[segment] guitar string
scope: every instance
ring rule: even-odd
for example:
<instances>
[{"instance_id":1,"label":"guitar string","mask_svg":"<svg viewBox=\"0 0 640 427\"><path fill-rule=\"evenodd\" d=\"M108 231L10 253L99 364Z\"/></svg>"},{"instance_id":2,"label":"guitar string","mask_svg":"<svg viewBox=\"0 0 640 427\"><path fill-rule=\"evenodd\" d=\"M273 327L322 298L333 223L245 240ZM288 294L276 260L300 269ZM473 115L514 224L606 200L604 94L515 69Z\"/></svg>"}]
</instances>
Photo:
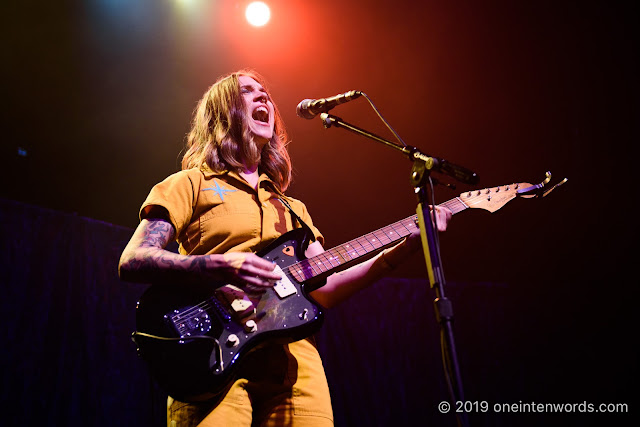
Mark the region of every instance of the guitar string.
<instances>
[{"instance_id":1,"label":"guitar string","mask_svg":"<svg viewBox=\"0 0 640 427\"><path fill-rule=\"evenodd\" d=\"M306 264L313 270L314 276L332 269L332 265L331 258L342 264L367 254L388 244L398 240L406 236L402 236L397 239L390 237L388 233L384 231L390 229L397 234L400 235L394 228L403 227L410 233L410 231L404 223L413 223L413 217L411 217L387 226L366 235L324 252L309 259L300 261L300 262L289 267L291 271L297 264ZM309 270L299 266L294 275L298 279L308 279L311 277L302 276L303 273ZM364 253L362 255L354 245L358 245ZM345 252L342 252L350 257L347 260L344 255L340 253L340 248ZM381 233L387 241L386 244L380 236ZM351 251L345 248L350 246L354 249ZM331 264L331 268L327 268L325 263ZM332 256L336 251L338 256ZM317 272L315 266L321 272ZM356 257L351 256L355 253Z\"/></svg>"},{"instance_id":2,"label":"guitar string","mask_svg":"<svg viewBox=\"0 0 640 427\"><path fill-rule=\"evenodd\" d=\"M411 217L387 226L352 241L352 243L357 243L365 253L361 254L355 247L353 250L357 256L355 258L346 251L344 252L350 257L349 261L342 256L342 261L337 257L332 257L339 265L357 258L394 241L394 239L390 238L386 233L382 233L388 242L380 246L373 244L368 236L373 236L374 240L381 241L380 237L373 234L382 230L399 226L404 227L407 232L411 232L404 223L413 223L413 217ZM188 322L196 318L200 315L200 310L205 311L215 306L214 300L215 295L186 310L169 317L180 330L179 324ZM307 262L308 266L313 270L314 276L333 268L326 269L325 263L315 264L320 272L316 271L313 264L308 261L318 258L332 265L332 263L327 256L327 252L336 251L344 245L341 245L307 260L302 260L283 269L295 277L297 276L292 272L296 267L298 272L306 271L298 266ZM367 247L361 242L367 243Z\"/></svg>"},{"instance_id":3,"label":"guitar string","mask_svg":"<svg viewBox=\"0 0 640 427\"><path fill-rule=\"evenodd\" d=\"M357 258L394 241L399 240L405 236L395 230L401 226L408 233L412 233L407 224L415 225L417 216L415 215L387 226L359 238L353 240L309 259L300 261L284 269L295 277L294 271L301 274L309 268L314 272L312 277L333 268L333 264L332 260L334 260L340 265ZM215 297L212 297L178 314L170 317L175 322L177 315L180 323L190 321L198 316L200 309L207 310L215 305L211 303ZM447 207L451 206L452 210L458 211L454 205L462 205L462 210L467 208L463 202L456 198L444 203ZM382 230L390 230L400 236L397 240L389 237L389 233ZM381 238L374 233L381 233L388 241L384 243ZM317 259L321 261L314 264L320 272L316 271L313 261ZM329 264L332 268L326 268L325 262ZM346 249L349 245L352 249L351 251ZM299 279L309 279L304 277L296 277ZM378 242L383 243L379 246L374 242ZM475 199L482 196L475 196L471 199ZM340 254L340 249L344 250L343 254ZM337 254L338 256L332 255L329 258L329 254ZM345 259L346 254L350 259ZM361 248L359 252L357 245ZM365 251L361 255L360 251Z\"/></svg>"},{"instance_id":4,"label":"guitar string","mask_svg":"<svg viewBox=\"0 0 640 427\"><path fill-rule=\"evenodd\" d=\"M394 227L403 227L406 231L410 233L409 227L405 223L415 224L415 216L408 218L363 236L337 248L330 249L328 252L334 253L340 248L350 245L354 251L350 253L346 249L344 253L349 256L349 260L345 259L342 255L342 261L336 257L332 257L339 265L359 257L405 236L393 240L386 232L381 231L385 229L390 229L394 232ZM301 261L284 268L290 273L296 272L301 273L309 270L299 266L301 264L306 264L313 272L315 276L319 274L324 271L329 271L323 262L329 263L333 267L331 260L326 252L310 259ZM212 303L214 296L176 315L170 316L172 320L180 330L178 324L188 322L199 316L201 310L205 311L214 306ZM381 232L388 241L380 246L372 242L378 242L382 243L382 239L374 233ZM321 260L315 264L320 271L320 273L317 272L313 263L314 259ZM364 254L360 253L354 244L359 245ZM351 256L355 251L356 257Z\"/></svg>"},{"instance_id":5,"label":"guitar string","mask_svg":"<svg viewBox=\"0 0 640 427\"><path fill-rule=\"evenodd\" d=\"M384 227L359 238L353 240L309 259L300 261L284 268L288 272L295 277L294 271L301 274L308 270L300 265L305 264L314 272L313 277L321 273L333 269L332 259L340 265L351 261L369 253L374 250L407 236L402 236L397 239L393 239L383 230L391 228L393 233L401 234L395 231L394 227L404 227L407 232L411 232L405 223L415 223L417 216L413 216ZM484 201L487 190L491 193L490 189L470 191L469 194L476 193L476 196L472 195L464 201L457 197L441 204L457 213L474 205ZM179 314L182 321L189 321L197 317L200 309L205 311L214 306L212 303L214 296L192 307ZM375 241L382 243L381 238L374 233L381 233L389 241L376 247ZM321 262L315 264L321 272L317 272L312 261L317 258ZM359 245L364 252L362 255L354 245L355 244ZM353 247L352 252L344 248L349 246ZM340 249L344 249L344 255L339 253ZM325 267L325 262L329 263L330 268ZM329 257L329 253L338 255ZM170 316L173 322L176 316ZM348 261L343 255L349 256ZM355 251L356 257L351 256ZM457 209L461 204L461 210ZM372 239L367 236L374 236Z\"/></svg>"}]
</instances>

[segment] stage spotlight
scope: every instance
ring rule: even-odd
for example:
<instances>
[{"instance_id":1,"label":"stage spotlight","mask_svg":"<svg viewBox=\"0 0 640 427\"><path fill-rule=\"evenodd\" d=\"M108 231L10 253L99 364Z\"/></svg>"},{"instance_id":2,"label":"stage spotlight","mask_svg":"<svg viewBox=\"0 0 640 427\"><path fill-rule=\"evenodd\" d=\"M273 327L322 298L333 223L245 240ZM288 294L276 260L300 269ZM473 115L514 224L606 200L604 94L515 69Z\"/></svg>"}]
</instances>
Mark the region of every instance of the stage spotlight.
<instances>
[{"instance_id":1,"label":"stage spotlight","mask_svg":"<svg viewBox=\"0 0 640 427\"><path fill-rule=\"evenodd\" d=\"M270 17L270 10L268 6L263 2L253 2L248 5L246 9L245 15L248 22L252 25L258 27L263 26L269 21Z\"/></svg>"}]
</instances>

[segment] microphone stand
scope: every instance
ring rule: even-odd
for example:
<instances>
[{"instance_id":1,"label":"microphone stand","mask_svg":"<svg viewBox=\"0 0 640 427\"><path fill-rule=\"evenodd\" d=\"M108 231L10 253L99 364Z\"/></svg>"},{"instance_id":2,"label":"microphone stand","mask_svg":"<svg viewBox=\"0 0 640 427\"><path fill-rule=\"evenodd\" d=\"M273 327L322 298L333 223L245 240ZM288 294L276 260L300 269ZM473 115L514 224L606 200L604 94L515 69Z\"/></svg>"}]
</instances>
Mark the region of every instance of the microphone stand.
<instances>
[{"instance_id":1,"label":"microphone stand","mask_svg":"<svg viewBox=\"0 0 640 427\"><path fill-rule=\"evenodd\" d=\"M473 183L477 181L476 174L464 168L450 164L443 160L425 155L415 147L398 145L367 131L345 122L341 118L325 113L320 114L325 129L333 126L342 128L374 140L399 151L408 156L413 163L410 179L418 200L417 213L422 243L429 280L431 288L435 290L436 297L434 303L436 319L440 326L442 341L443 364L448 389L453 406L448 409L455 412L459 426L467 426L468 422L466 412L456 410L461 407L455 403L460 401L464 410L464 397L460 371L458 363L452 326L453 316L453 309L451 301L446 297L444 291L445 279L440 260L440 251L435 227L430 218L428 183L430 179L430 171L436 170L447 174L466 183Z\"/></svg>"}]
</instances>

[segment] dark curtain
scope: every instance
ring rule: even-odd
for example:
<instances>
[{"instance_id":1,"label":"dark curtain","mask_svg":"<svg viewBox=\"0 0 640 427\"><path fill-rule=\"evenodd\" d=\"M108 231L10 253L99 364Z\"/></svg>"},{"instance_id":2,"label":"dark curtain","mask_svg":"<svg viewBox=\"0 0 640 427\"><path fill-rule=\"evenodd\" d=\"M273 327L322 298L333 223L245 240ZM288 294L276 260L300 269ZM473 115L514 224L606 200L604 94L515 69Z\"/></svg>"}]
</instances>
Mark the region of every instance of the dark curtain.
<instances>
[{"instance_id":1,"label":"dark curtain","mask_svg":"<svg viewBox=\"0 0 640 427\"><path fill-rule=\"evenodd\" d=\"M102 426L125 425L153 425L161 408L153 407L155 391L129 337L134 328L136 301L146 286L120 282L117 273L117 261L133 230L93 220L9 201L0 200L2 246L2 316L6 321L2 331L2 387L3 425Z\"/></svg>"},{"instance_id":2,"label":"dark curtain","mask_svg":"<svg viewBox=\"0 0 640 427\"><path fill-rule=\"evenodd\" d=\"M0 199L2 246L1 352L2 380L2 425L101 426L165 426L166 395L153 384L142 361L137 356L129 335L135 328L135 303L147 286L121 282L117 274L117 261L133 230L98 221ZM581 312L595 313L591 304L568 313L560 310L558 293L549 299L547 288L524 281L517 286L491 283L448 283L447 294L454 303L455 317L454 332L467 400L495 402L628 402L637 363L633 352L624 351L630 337L595 320L589 325L571 319ZM374 426L455 425L454 416L440 414L436 404L448 398L441 361L439 329L433 309L433 292L423 279L386 278L326 314L326 322L317 337L332 393L336 426ZM472 414L473 425L586 425L586 421L611 422L620 419L611 414L554 414L497 414L491 411Z\"/></svg>"}]
</instances>

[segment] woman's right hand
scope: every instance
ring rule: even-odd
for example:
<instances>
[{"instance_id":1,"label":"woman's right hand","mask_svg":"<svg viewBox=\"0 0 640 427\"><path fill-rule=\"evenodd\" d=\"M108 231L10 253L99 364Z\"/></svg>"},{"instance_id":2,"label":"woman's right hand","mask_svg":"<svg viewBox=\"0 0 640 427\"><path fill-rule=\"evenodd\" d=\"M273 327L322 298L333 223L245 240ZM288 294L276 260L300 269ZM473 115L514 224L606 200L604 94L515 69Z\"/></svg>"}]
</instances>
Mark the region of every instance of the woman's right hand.
<instances>
[{"instance_id":1,"label":"woman's right hand","mask_svg":"<svg viewBox=\"0 0 640 427\"><path fill-rule=\"evenodd\" d=\"M282 279L282 275L274 271L276 265L252 253L238 252L232 252L220 255L223 260L221 265L217 267L224 280L244 288L245 286L251 290L255 291L274 286L277 281Z\"/></svg>"}]
</instances>

